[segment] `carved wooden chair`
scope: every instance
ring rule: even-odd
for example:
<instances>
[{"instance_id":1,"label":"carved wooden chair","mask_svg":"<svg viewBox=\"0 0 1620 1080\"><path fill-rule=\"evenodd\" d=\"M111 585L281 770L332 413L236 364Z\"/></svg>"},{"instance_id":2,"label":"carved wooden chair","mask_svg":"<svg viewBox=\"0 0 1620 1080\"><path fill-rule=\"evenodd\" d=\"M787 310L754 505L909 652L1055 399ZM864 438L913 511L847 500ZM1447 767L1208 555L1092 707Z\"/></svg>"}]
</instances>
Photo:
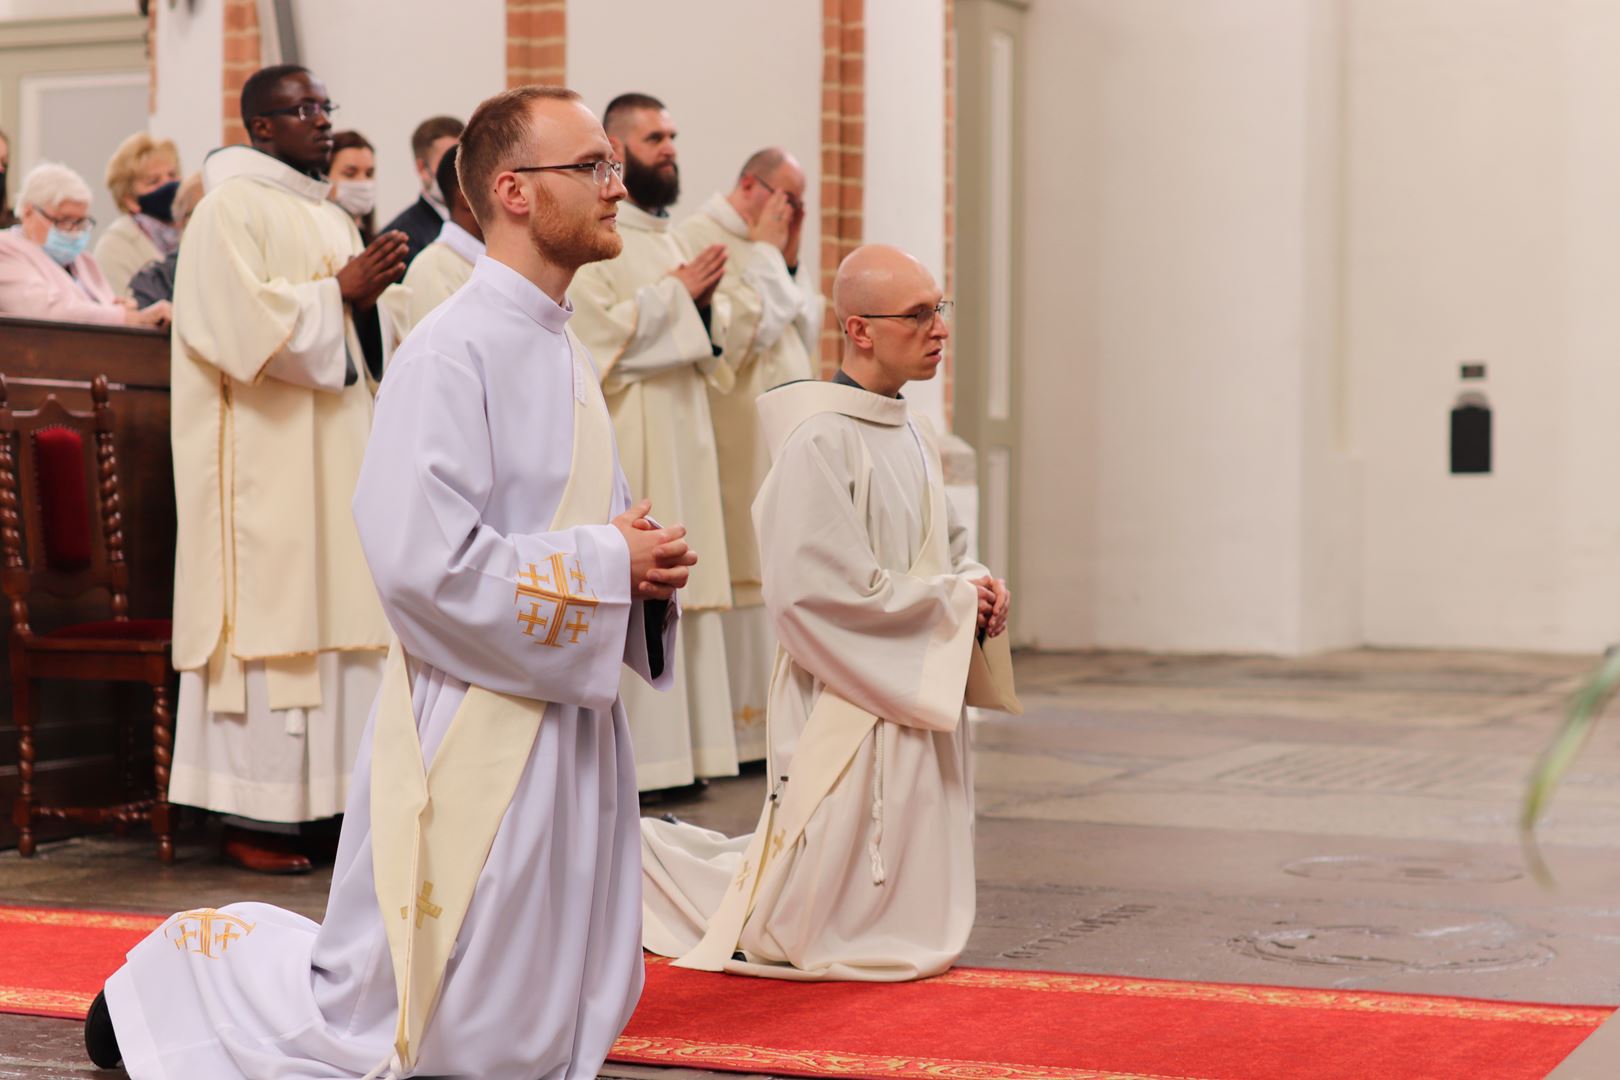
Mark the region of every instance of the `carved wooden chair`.
<instances>
[{"instance_id":1,"label":"carved wooden chair","mask_svg":"<svg viewBox=\"0 0 1620 1080\"><path fill-rule=\"evenodd\" d=\"M124 827L148 820L157 839L160 861L170 863L174 852L171 808L167 800L173 731L170 689L170 621L128 617L129 572L125 559L112 411L106 376L96 376L91 388L92 412L69 411L51 394L37 410L24 412L11 409L4 378L0 375L0 585L9 599L12 622L9 645L14 717L18 732L19 792L13 807L21 857L35 853L35 819L53 818ZM51 806L36 799L34 777L35 682L58 679L144 683L151 688L154 784L150 792L140 791L133 774L133 737L128 716L120 716L121 801L101 806ZM42 593L65 599L79 597L96 588L110 593L110 617L36 633L30 624L29 596Z\"/></svg>"}]
</instances>

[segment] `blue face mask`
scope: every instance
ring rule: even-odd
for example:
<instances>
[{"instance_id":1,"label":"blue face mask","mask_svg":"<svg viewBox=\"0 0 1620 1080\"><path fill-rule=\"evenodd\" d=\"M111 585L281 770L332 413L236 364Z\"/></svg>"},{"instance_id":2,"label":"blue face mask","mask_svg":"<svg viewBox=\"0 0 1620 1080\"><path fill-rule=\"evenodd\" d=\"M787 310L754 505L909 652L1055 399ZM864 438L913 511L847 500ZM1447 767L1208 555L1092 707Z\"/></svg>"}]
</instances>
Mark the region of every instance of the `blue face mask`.
<instances>
[{"instance_id":1,"label":"blue face mask","mask_svg":"<svg viewBox=\"0 0 1620 1080\"><path fill-rule=\"evenodd\" d=\"M61 266L66 267L76 260L87 249L90 239L90 231L86 229L74 234L67 234L52 226L43 245L44 252Z\"/></svg>"}]
</instances>

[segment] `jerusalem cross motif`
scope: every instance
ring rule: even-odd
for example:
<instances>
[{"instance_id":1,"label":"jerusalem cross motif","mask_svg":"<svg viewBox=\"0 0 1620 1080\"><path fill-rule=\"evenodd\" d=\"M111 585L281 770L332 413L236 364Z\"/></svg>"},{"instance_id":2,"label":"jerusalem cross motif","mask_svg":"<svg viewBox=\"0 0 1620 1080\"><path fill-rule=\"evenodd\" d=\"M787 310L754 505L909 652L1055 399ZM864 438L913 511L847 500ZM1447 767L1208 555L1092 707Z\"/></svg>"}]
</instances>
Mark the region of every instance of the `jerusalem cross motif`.
<instances>
[{"instance_id":1,"label":"jerusalem cross motif","mask_svg":"<svg viewBox=\"0 0 1620 1080\"><path fill-rule=\"evenodd\" d=\"M536 644L554 647L577 643L591 628L587 615L599 605L595 592L587 592L588 582L577 557L569 567L566 555L553 553L546 561L546 573L531 562L517 577L514 601L519 607L517 621L523 625L523 634L532 638ZM560 640L565 632L568 636L568 642Z\"/></svg>"},{"instance_id":2,"label":"jerusalem cross motif","mask_svg":"<svg viewBox=\"0 0 1620 1080\"><path fill-rule=\"evenodd\" d=\"M226 952L230 944L252 932L254 925L234 916L212 909L198 909L177 914L163 933L180 951L194 952L211 959L219 958Z\"/></svg>"}]
</instances>

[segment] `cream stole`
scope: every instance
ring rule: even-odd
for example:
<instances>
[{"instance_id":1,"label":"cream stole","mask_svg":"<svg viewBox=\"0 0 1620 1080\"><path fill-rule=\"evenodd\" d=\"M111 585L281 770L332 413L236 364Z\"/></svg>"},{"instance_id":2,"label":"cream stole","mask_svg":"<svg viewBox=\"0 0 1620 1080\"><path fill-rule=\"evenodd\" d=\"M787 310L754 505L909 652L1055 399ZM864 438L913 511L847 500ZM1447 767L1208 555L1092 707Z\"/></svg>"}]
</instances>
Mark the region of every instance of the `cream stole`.
<instances>
[{"instance_id":1,"label":"cream stole","mask_svg":"<svg viewBox=\"0 0 1620 1080\"><path fill-rule=\"evenodd\" d=\"M396 637L391 646L373 734L371 797L373 866L376 891L390 947L399 1005L394 1056L373 1075L390 1066L401 1075L414 1064L422 1035L433 1009L447 964L496 833L521 778L548 703L470 686L432 763L426 770L412 705L412 686L404 652ZM571 474L550 528L555 531L609 521L614 483L612 427L603 396L570 330L575 397Z\"/></svg>"},{"instance_id":2,"label":"cream stole","mask_svg":"<svg viewBox=\"0 0 1620 1080\"><path fill-rule=\"evenodd\" d=\"M841 777L872 730L885 721L853 704L827 685L815 703L796 748L788 777L769 795L738 874L710 921L704 937L691 951L673 962L674 966L719 972L733 957L768 867L798 844L810 819ZM907 574L932 578L952 571L940 455L936 441L926 427L918 424L929 466L928 523L922 544ZM972 648L965 704L1022 713L1013 686L1009 643L1005 634ZM835 404L848 390L820 383L834 393L806 393L808 387L799 388L792 403L786 394L772 402L770 394L761 399L760 410L769 427L773 428L773 455L791 430L811 416L824 411L843 411ZM871 458L863 440L855 503L863 514L870 495ZM778 647L777 678L784 669Z\"/></svg>"}]
</instances>

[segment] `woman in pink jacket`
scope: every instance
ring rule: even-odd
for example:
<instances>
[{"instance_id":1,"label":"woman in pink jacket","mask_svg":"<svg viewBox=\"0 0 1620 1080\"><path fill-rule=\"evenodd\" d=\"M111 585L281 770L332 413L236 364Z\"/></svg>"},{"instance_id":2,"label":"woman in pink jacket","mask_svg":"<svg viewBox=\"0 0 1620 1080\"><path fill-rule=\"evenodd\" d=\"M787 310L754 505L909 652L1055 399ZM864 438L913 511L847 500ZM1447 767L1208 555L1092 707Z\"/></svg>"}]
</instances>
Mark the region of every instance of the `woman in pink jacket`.
<instances>
[{"instance_id":1,"label":"woman in pink jacket","mask_svg":"<svg viewBox=\"0 0 1620 1080\"><path fill-rule=\"evenodd\" d=\"M62 164L44 163L28 172L18 196L20 224L0 233L0 314L43 320L164 328L170 322L170 306L165 300L137 310L132 301L115 298L93 256L86 251L95 222L89 215L90 189L76 172Z\"/></svg>"}]
</instances>

